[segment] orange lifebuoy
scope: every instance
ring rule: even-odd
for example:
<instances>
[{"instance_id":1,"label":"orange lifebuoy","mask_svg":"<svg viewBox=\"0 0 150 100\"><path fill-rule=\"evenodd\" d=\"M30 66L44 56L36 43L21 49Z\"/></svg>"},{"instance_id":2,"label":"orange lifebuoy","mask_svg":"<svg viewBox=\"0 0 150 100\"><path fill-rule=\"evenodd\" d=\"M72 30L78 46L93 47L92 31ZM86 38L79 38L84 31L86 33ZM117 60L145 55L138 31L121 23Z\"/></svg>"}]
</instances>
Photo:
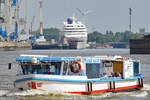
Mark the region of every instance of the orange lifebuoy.
<instances>
[{"instance_id":1,"label":"orange lifebuoy","mask_svg":"<svg viewBox=\"0 0 150 100\"><path fill-rule=\"evenodd\" d=\"M76 73L80 72L81 70L81 64L77 61L73 61L72 65L71 63L70 66L71 72ZM78 64L78 69L76 70L74 70L73 66L74 64Z\"/></svg>"}]
</instances>

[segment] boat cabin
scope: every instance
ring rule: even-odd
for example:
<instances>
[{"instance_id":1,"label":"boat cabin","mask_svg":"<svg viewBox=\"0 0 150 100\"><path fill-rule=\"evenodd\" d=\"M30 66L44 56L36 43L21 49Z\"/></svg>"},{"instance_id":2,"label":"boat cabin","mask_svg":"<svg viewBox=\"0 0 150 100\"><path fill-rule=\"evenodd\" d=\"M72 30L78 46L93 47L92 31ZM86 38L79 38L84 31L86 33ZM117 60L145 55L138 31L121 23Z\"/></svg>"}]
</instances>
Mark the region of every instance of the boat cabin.
<instances>
[{"instance_id":1,"label":"boat cabin","mask_svg":"<svg viewBox=\"0 0 150 100\"><path fill-rule=\"evenodd\" d=\"M16 58L16 60L19 64L22 70L22 75L34 74L38 74L45 75L43 74L50 75L68 75L72 76L76 75L81 76L87 76L88 79L99 78L128 78L136 76L140 74L140 65L138 60L133 60L129 58L118 56L105 56L87 57L54 57L31 55L21 55L20 57Z\"/></svg>"}]
</instances>

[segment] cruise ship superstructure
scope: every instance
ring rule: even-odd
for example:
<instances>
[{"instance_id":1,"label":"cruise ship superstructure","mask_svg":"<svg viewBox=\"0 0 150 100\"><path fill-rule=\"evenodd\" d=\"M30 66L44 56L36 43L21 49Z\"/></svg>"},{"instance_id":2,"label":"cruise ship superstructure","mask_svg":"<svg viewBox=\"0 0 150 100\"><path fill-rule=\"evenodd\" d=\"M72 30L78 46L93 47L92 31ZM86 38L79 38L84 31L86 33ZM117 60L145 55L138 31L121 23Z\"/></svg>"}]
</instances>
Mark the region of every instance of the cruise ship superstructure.
<instances>
[{"instance_id":1,"label":"cruise ship superstructure","mask_svg":"<svg viewBox=\"0 0 150 100\"><path fill-rule=\"evenodd\" d=\"M62 36L64 41L62 42L67 42L69 44L69 48L72 49L82 49L86 48L87 38L87 29L85 25L80 21L79 21L73 16L71 17L69 17L65 23L64 21L64 24L62 32Z\"/></svg>"}]
</instances>

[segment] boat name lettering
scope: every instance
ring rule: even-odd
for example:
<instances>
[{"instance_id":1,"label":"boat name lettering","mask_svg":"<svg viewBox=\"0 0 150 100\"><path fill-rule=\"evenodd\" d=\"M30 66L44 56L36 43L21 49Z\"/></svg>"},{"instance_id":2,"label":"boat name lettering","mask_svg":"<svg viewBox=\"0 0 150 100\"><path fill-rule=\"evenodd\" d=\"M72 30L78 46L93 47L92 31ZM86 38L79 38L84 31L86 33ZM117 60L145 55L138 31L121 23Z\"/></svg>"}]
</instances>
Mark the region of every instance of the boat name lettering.
<instances>
[{"instance_id":1,"label":"boat name lettering","mask_svg":"<svg viewBox=\"0 0 150 100\"><path fill-rule=\"evenodd\" d=\"M85 61L87 63L100 63L100 59L98 58L86 58Z\"/></svg>"},{"instance_id":2,"label":"boat name lettering","mask_svg":"<svg viewBox=\"0 0 150 100\"><path fill-rule=\"evenodd\" d=\"M27 87L34 89L36 89L36 85L38 87L42 87L42 83L30 82L26 84L29 86Z\"/></svg>"}]
</instances>

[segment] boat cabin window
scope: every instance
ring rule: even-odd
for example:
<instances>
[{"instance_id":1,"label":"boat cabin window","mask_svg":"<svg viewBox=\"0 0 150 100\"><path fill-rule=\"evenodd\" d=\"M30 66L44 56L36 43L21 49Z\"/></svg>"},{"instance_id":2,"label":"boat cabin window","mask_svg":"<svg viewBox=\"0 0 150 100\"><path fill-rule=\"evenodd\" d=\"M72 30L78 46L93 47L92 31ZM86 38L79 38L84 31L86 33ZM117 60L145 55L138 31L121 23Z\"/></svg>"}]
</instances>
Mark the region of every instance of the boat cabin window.
<instances>
[{"instance_id":1,"label":"boat cabin window","mask_svg":"<svg viewBox=\"0 0 150 100\"><path fill-rule=\"evenodd\" d=\"M113 63L110 61L104 61L103 63L104 73L102 73L108 75L106 76L111 76L112 72L114 72L113 69Z\"/></svg>"},{"instance_id":2,"label":"boat cabin window","mask_svg":"<svg viewBox=\"0 0 150 100\"><path fill-rule=\"evenodd\" d=\"M101 65L99 64L86 64L86 74L88 78L99 78L100 76L100 71Z\"/></svg>"},{"instance_id":3,"label":"boat cabin window","mask_svg":"<svg viewBox=\"0 0 150 100\"><path fill-rule=\"evenodd\" d=\"M60 75L61 63L62 62L51 62L50 69L51 70L49 70L51 74L56 75Z\"/></svg>"},{"instance_id":4,"label":"boat cabin window","mask_svg":"<svg viewBox=\"0 0 150 100\"><path fill-rule=\"evenodd\" d=\"M21 65L22 71L24 75L31 74L45 74L56 75L60 75L61 63L62 62L53 62L49 63L42 63L37 65L29 64L23 64Z\"/></svg>"},{"instance_id":5,"label":"boat cabin window","mask_svg":"<svg viewBox=\"0 0 150 100\"><path fill-rule=\"evenodd\" d=\"M123 62L121 61L102 61L103 65L102 63L102 68L103 72L102 77L108 78L115 77L120 77L120 79L123 75L122 76L123 72Z\"/></svg>"}]
</instances>

